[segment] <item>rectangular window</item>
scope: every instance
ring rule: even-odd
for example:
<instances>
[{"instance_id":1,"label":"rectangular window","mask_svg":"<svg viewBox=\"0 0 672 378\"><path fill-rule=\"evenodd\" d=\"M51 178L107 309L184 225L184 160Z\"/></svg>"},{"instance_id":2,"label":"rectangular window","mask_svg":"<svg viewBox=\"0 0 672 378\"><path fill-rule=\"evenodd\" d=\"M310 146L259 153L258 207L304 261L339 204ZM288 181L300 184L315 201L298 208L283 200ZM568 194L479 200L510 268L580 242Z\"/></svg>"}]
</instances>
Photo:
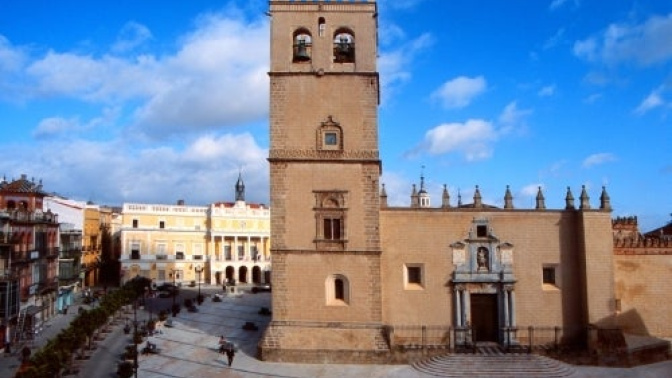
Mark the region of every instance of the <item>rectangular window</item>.
<instances>
[{"instance_id":1,"label":"rectangular window","mask_svg":"<svg viewBox=\"0 0 672 378\"><path fill-rule=\"evenodd\" d=\"M324 223L323 238L326 240L341 240L341 219L337 218L325 218Z\"/></svg>"},{"instance_id":2,"label":"rectangular window","mask_svg":"<svg viewBox=\"0 0 672 378\"><path fill-rule=\"evenodd\" d=\"M138 223L140 222L136 219L133 219L132 223L132 227L134 228L138 228Z\"/></svg>"},{"instance_id":3,"label":"rectangular window","mask_svg":"<svg viewBox=\"0 0 672 378\"><path fill-rule=\"evenodd\" d=\"M404 278L405 282L405 290L422 290L424 287L424 268L423 264L405 264Z\"/></svg>"},{"instance_id":4,"label":"rectangular window","mask_svg":"<svg viewBox=\"0 0 672 378\"><path fill-rule=\"evenodd\" d=\"M552 285L556 285L556 274L555 267L551 267L547 266L548 267L543 267L543 283L546 284Z\"/></svg>"},{"instance_id":5,"label":"rectangular window","mask_svg":"<svg viewBox=\"0 0 672 378\"><path fill-rule=\"evenodd\" d=\"M224 250L225 260L230 261L232 260L231 246L229 245L228 245L224 247Z\"/></svg>"},{"instance_id":6,"label":"rectangular window","mask_svg":"<svg viewBox=\"0 0 672 378\"><path fill-rule=\"evenodd\" d=\"M166 274L165 270L158 270L158 275L157 279L160 281L165 281Z\"/></svg>"},{"instance_id":7,"label":"rectangular window","mask_svg":"<svg viewBox=\"0 0 672 378\"><path fill-rule=\"evenodd\" d=\"M159 227L160 229L164 229L165 227L165 221L159 221Z\"/></svg>"},{"instance_id":8,"label":"rectangular window","mask_svg":"<svg viewBox=\"0 0 672 378\"><path fill-rule=\"evenodd\" d=\"M140 259L140 244L138 243L132 243L131 246L131 254L130 259L132 259L136 260Z\"/></svg>"},{"instance_id":9,"label":"rectangular window","mask_svg":"<svg viewBox=\"0 0 672 378\"><path fill-rule=\"evenodd\" d=\"M421 268L419 267L408 267L408 283L411 284L418 284L418 285L422 284Z\"/></svg>"},{"instance_id":10,"label":"rectangular window","mask_svg":"<svg viewBox=\"0 0 672 378\"><path fill-rule=\"evenodd\" d=\"M477 225L477 237L487 237L487 226L485 225Z\"/></svg>"},{"instance_id":11,"label":"rectangular window","mask_svg":"<svg viewBox=\"0 0 672 378\"><path fill-rule=\"evenodd\" d=\"M176 252L176 260L184 260L184 252Z\"/></svg>"}]
</instances>

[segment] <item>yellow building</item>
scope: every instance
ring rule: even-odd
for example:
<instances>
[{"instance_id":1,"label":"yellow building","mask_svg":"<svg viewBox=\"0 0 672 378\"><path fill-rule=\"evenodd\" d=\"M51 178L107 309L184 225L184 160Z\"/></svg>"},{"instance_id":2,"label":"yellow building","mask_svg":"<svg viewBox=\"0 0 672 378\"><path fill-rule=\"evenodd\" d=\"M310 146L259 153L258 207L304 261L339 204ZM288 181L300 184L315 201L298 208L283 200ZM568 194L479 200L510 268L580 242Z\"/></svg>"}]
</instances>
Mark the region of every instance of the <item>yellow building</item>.
<instances>
[{"instance_id":1,"label":"yellow building","mask_svg":"<svg viewBox=\"0 0 672 378\"><path fill-rule=\"evenodd\" d=\"M172 283L190 284L195 282L220 285L233 282L240 284L260 284L270 282L270 210L262 204L246 204L244 197L244 186L240 176L236 185L236 202L216 202L207 206L186 206L182 200L175 205L127 203L123 205L121 231L121 267L122 283L137 276L150 278L155 284Z\"/></svg>"},{"instance_id":2,"label":"yellow building","mask_svg":"<svg viewBox=\"0 0 672 378\"><path fill-rule=\"evenodd\" d=\"M81 259L82 265L81 270L82 288L96 286L99 282L99 267L101 259L102 243L101 227L104 221L104 216L101 216L101 206L90 203L87 203L84 212L84 226L82 238L82 254Z\"/></svg>"}]
</instances>

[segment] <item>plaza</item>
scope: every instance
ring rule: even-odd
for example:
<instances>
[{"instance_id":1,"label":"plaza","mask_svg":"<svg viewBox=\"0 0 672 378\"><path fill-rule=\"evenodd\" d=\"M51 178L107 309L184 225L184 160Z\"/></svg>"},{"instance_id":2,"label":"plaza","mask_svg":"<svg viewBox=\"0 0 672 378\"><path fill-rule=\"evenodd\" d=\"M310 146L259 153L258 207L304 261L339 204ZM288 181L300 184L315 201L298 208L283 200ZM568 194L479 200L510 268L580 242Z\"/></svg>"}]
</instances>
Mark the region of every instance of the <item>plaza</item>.
<instances>
[{"instance_id":1,"label":"plaza","mask_svg":"<svg viewBox=\"0 0 672 378\"><path fill-rule=\"evenodd\" d=\"M288 377L299 378L320 377L324 378L347 377L402 377L419 378L437 376L460 376L473 367L473 363L487 357L481 356L459 355L460 361L447 366L445 370L434 371L430 374L420 365L376 365L272 363L260 361L257 357L257 345L271 317L259 314L262 307L270 308L271 294L266 292L254 294L243 288L224 294L221 287L207 286L201 289L207 297L196 313L183 310L172 319L172 327L163 327L162 332L146 338L140 348L149 340L160 348L160 354L139 355L138 377L148 378L207 377ZM99 342L90 359L81 363L77 377L110 378L116 377L116 366L125 347L130 341L130 336L123 333L124 322L117 322L112 332ZM573 377L660 377L672 375L672 360L659 363L630 368L581 367L555 362L562 370L562 376ZM35 340L32 345L38 347L57 334L59 330L65 328L76 315L76 310L66 314L59 314ZM156 310L169 306L171 298L149 298L146 306L135 315L142 321L156 315ZM0 361L0 375L8 377L13 376L19 367L18 354L15 350L11 355L4 354ZM218 340L222 334L237 347L237 352L232 366L228 367L225 355L218 353ZM182 289L180 298L196 297L196 289ZM512 368L525 369L533 365L519 358ZM259 330L243 330L245 322L253 322ZM222 296L222 302L213 302L213 297L216 293ZM514 361L515 357L499 356L495 359L508 359ZM554 376L537 370L537 376ZM124 314L131 321L133 312ZM507 376L507 372L503 371L497 376ZM74 308L89 306L79 303Z\"/></svg>"}]
</instances>

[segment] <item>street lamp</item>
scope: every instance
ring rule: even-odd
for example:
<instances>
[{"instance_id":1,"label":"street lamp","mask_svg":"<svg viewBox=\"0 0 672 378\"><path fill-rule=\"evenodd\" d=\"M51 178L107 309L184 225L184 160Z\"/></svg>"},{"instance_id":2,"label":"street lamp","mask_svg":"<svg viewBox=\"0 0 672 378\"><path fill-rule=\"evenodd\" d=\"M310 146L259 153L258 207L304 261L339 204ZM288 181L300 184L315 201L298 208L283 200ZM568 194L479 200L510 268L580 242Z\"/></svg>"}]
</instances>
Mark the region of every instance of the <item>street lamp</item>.
<instances>
[{"instance_id":1,"label":"street lamp","mask_svg":"<svg viewBox=\"0 0 672 378\"><path fill-rule=\"evenodd\" d=\"M134 373L134 377L137 378L137 371L139 366L138 363L138 352L137 347L138 349L137 336L137 298L136 298L133 303L134 317L134 331L133 335L134 353L134 362L133 367Z\"/></svg>"},{"instance_id":2,"label":"street lamp","mask_svg":"<svg viewBox=\"0 0 672 378\"><path fill-rule=\"evenodd\" d=\"M145 297L144 299L145 303L145 307L149 309L150 318L149 319L151 323L152 319L152 309L150 305L148 300L151 292L149 286L145 287Z\"/></svg>"},{"instance_id":3,"label":"street lamp","mask_svg":"<svg viewBox=\"0 0 672 378\"><path fill-rule=\"evenodd\" d=\"M173 317L177 316L176 315L175 305L176 297L177 293L176 278L179 278L179 274L177 270L173 269L172 271L171 269L171 275L173 280L172 297L173 298L172 303L172 307L171 309Z\"/></svg>"},{"instance_id":4,"label":"street lamp","mask_svg":"<svg viewBox=\"0 0 672 378\"><path fill-rule=\"evenodd\" d=\"M204 269L202 266L198 266L194 268L194 270L197 274L198 278L198 292L197 301L199 305L202 303L201 291L200 286L201 288L200 276Z\"/></svg>"}]
</instances>

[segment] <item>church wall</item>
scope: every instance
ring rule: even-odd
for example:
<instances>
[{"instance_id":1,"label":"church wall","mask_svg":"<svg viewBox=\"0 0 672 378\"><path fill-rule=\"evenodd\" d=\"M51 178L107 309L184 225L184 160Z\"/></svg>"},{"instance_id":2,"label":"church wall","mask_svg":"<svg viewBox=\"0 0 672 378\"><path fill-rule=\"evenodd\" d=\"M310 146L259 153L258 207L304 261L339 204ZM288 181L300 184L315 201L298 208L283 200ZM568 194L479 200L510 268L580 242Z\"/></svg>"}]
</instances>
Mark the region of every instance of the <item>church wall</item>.
<instances>
[{"instance_id":1,"label":"church wall","mask_svg":"<svg viewBox=\"0 0 672 378\"><path fill-rule=\"evenodd\" d=\"M377 131L377 76L359 76L342 74L308 75L290 76L278 74L271 77L271 124L270 135L272 148L271 157L312 158L319 156L316 150L318 146L318 130L322 123L328 121L328 116L333 116L333 121L339 124L343 131L343 154L338 157L351 158L378 158L377 151L378 136ZM371 156L361 155L363 151L371 151ZM331 101L336 97L340 101Z\"/></svg>"},{"instance_id":2,"label":"church wall","mask_svg":"<svg viewBox=\"0 0 672 378\"><path fill-rule=\"evenodd\" d=\"M672 304L669 286L669 281L672 276L672 249L642 248L638 250L633 248L629 250L618 250L614 258L615 290L615 297L621 301L616 321L616 325L623 328L624 332L640 335L648 335L666 338L672 338Z\"/></svg>"},{"instance_id":3,"label":"church wall","mask_svg":"<svg viewBox=\"0 0 672 378\"><path fill-rule=\"evenodd\" d=\"M572 211L491 211L427 209L421 210L399 209L387 209L381 212L381 226L383 251L382 262L384 290L384 322L391 324L454 325L452 290L450 283L454 268L450 245L466 239L474 218L484 218L489 220L489 224L500 243L508 242L514 245L513 273L517 281L514 288L516 320L518 326L550 326L573 327L582 325L583 309L581 292L582 274L578 260L582 254L577 242L577 230L576 213ZM405 263L425 263L427 278L427 289L420 291L404 290L403 267ZM558 288L542 284L542 269L545 264L557 265Z\"/></svg>"},{"instance_id":4,"label":"church wall","mask_svg":"<svg viewBox=\"0 0 672 378\"><path fill-rule=\"evenodd\" d=\"M275 186L291 188L276 193L272 192L272 234L281 236L271 241L273 249L311 250L316 251L315 242L317 226L315 206L317 205L314 191L347 190L345 229L345 236L347 240L347 250L378 250L377 235L373 235L377 224L378 204L371 199L377 190L377 182L366 182L373 176L373 181L377 179L378 164L365 165L322 162L318 164L296 162L286 167L272 166L272 177ZM283 201L273 201L273 197L281 197ZM292 209L291 214L285 214L286 209Z\"/></svg>"}]
</instances>

